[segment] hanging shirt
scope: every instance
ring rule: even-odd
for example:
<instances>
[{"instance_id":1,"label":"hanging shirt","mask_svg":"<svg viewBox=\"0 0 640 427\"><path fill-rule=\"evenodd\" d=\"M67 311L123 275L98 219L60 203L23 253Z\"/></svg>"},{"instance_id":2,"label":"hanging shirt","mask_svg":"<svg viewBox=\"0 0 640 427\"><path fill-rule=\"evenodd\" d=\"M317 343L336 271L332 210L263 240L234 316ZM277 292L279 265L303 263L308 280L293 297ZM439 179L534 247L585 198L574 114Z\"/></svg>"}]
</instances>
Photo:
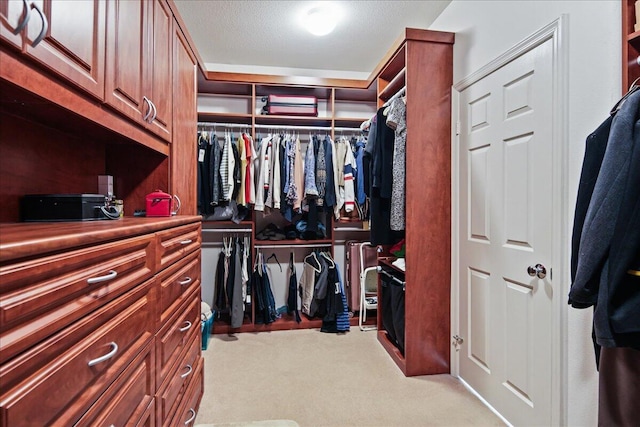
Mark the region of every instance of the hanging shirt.
<instances>
[{"instance_id":1,"label":"hanging shirt","mask_svg":"<svg viewBox=\"0 0 640 427\"><path fill-rule=\"evenodd\" d=\"M246 146L245 139L241 133L237 142L238 151L240 162L240 182L238 194L236 201L239 205L246 205L248 204L246 196L247 160Z\"/></svg>"},{"instance_id":2,"label":"hanging shirt","mask_svg":"<svg viewBox=\"0 0 640 427\"><path fill-rule=\"evenodd\" d=\"M355 200L354 177L354 173L356 169L356 163L354 158L353 153L350 148L345 152L346 156L344 164L344 206L346 212L352 212L355 208Z\"/></svg>"},{"instance_id":3,"label":"hanging shirt","mask_svg":"<svg viewBox=\"0 0 640 427\"><path fill-rule=\"evenodd\" d=\"M271 137L266 137L261 140L259 149L261 154L255 159L256 164L255 183L256 192L255 195L255 204L254 209L258 211L263 211L264 209L265 191L268 190L268 151L270 144Z\"/></svg>"},{"instance_id":4,"label":"hanging shirt","mask_svg":"<svg viewBox=\"0 0 640 427\"><path fill-rule=\"evenodd\" d=\"M293 207L294 211L299 212L301 211L301 206L303 197L305 193L304 178L304 171L302 155L301 150L301 145L299 137L296 138L294 149L295 153L294 171L295 195L293 202Z\"/></svg>"},{"instance_id":5,"label":"hanging shirt","mask_svg":"<svg viewBox=\"0 0 640 427\"><path fill-rule=\"evenodd\" d=\"M401 98L397 98L391 103L387 118L387 126L391 127L395 132L393 155L392 172L391 211L390 225L392 230L400 231L405 229L405 169L406 157L405 153L406 141L406 104Z\"/></svg>"},{"instance_id":6,"label":"hanging shirt","mask_svg":"<svg viewBox=\"0 0 640 427\"><path fill-rule=\"evenodd\" d=\"M305 157L304 168L304 196L318 196L318 190L316 185L315 168L315 164L314 145L311 139L308 144L306 153Z\"/></svg>"}]
</instances>

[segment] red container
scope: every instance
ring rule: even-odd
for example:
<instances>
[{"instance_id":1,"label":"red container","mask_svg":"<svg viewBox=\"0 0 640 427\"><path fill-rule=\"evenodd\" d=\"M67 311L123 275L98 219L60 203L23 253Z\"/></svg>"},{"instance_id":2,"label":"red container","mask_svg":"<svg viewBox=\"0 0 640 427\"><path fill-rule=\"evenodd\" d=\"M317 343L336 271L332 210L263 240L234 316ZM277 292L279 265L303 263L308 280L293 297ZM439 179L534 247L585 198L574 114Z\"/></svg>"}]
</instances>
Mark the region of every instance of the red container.
<instances>
[{"instance_id":1,"label":"red container","mask_svg":"<svg viewBox=\"0 0 640 427\"><path fill-rule=\"evenodd\" d=\"M146 217L168 217L172 215L172 207L173 197L169 194L163 192L159 190L154 191L146 196Z\"/></svg>"}]
</instances>

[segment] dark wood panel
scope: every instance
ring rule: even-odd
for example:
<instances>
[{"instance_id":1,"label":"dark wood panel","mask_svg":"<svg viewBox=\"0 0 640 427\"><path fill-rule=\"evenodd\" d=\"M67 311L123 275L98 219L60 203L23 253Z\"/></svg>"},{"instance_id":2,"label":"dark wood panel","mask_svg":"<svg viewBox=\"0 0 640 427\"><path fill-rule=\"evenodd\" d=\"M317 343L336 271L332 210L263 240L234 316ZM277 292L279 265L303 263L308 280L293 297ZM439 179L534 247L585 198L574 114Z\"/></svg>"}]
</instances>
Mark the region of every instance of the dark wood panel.
<instances>
[{"instance_id":1,"label":"dark wood panel","mask_svg":"<svg viewBox=\"0 0 640 427\"><path fill-rule=\"evenodd\" d=\"M128 144L113 144L106 147L106 173L114 176L114 189L116 196L124 201L124 214L131 217L136 210L146 210L145 196L150 193L159 189L165 191L169 188L169 158L140 146Z\"/></svg>"},{"instance_id":2,"label":"dark wood panel","mask_svg":"<svg viewBox=\"0 0 640 427\"><path fill-rule=\"evenodd\" d=\"M0 222L16 222L20 220L19 209L20 198L26 194L94 193L98 191L97 176L105 173L105 161L104 146L102 142L93 140L89 134L85 137L72 136L34 122L7 113L4 107L11 107L5 104L0 112L0 180L3 184L0 188Z\"/></svg>"}]
</instances>

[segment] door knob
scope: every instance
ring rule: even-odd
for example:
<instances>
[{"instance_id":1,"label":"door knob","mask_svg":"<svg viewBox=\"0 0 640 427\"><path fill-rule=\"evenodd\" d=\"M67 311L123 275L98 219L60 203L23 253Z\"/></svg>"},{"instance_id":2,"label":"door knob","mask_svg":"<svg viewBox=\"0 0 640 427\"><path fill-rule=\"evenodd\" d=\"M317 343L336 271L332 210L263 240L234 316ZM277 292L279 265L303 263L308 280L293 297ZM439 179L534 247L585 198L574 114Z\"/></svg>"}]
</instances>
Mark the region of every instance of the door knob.
<instances>
[{"instance_id":1,"label":"door knob","mask_svg":"<svg viewBox=\"0 0 640 427\"><path fill-rule=\"evenodd\" d=\"M540 279L544 279L546 276L546 269L544 265L540 264L536 264L535 266L529 266L527 269L528 274L533 277L536 276Z\"/></svg>"}]
</instances>

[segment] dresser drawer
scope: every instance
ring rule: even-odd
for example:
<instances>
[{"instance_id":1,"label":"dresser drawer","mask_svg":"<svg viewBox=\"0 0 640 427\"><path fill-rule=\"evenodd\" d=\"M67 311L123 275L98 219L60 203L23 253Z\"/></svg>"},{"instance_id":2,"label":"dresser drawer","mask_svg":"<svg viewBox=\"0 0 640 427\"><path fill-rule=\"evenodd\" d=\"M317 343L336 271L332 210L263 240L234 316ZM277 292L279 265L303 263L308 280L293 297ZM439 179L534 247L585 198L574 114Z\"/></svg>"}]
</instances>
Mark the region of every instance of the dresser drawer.
<instances>
[{"instance_id":1,"label":"dresser drawer","mask_svg":"<svg viewBox=\"0 0 640 427\"><path fill-rule=\"evenodd\" d=\"M152 236L144 236L63 253L28 261L6 265L0 268L0 280L2 284L0 295L0 363L4 362L86 315L143 282L154 274L155 260L155 242Z\"/></svg>"},{"instance_id":2,"label":"dresser drawer","mask_svg":"<svg viewBox=\"0 0 640 427\"><path fill-rule=\"evenodd\" d=\"M153 299L150 291L154 282L150 280L101 308L15 358L0 367L0 383L2 387L0 398L0 418L6 426L49 426L54 420L56 425L73 425L135 358L147 344L153 341L154 322Z\"/></svg>"},{"instance_id":3,"label":"dresser drawer","mask_svg":"<svg viewBox=\"0 0 640 427\"><path fill-rule=\"evenodd\" d=\"M186 351L182 356L180 363L176 364L175 368L165 382L160 388L157 396L160 421L158 424L165 426L174 425L169 422L174 418L175 413L179 410L179 403L182 402L188 388L192 382L201 382L202 371L200 364L202 359L200 353L200 343L199 339L192 339Z\"/></svg>"},{"instance_id":4,"label":"dresser drawer","mask_svg":"<svg viewBox=\"0 0 640 427\"><path fill-rule=\"evenodd\" d=\"M178 227L156 233L159 239L158 252L159 270L177 262L187 254L200 248L201 242L201 223L198 222Z\"/></svg>"},{"instance_id":5,"label":"dresser drawer","mask_svg":"<svg viewBox=\"0 0 640 427\"><path fill-rule=\"evenodd\" d=\"M201 264L200 259L200 251L196 251L191 253L179 262L162 271L158 276L160 280L159 310L160 314L160 322L164 323L177 308L178 306L183 305L186 297L194 292L195 289L200 287Z\"/></svg>"},{"instance_id":6,"label":"dresser drawer","mask_svg":"<svg viewBox=\"0 0 640 427\"><path fill-rule=\"evenodd\" d=\"M153 419L155 410L154 399L155 390L154 353L153 340L149 342L126 369L89 410L76 425L77 427L120 426L127 426L144 425L147 420Z\"/></svg>"},{"instance_id":7,"label":"dresser drawer","mask_svg":"<svg viewBox=\"0 0 640 427\"><path fill-rule=\"evenodd\" d=\"M166 425L177 426L192 426L195 424L195 420L200 403L201 398L204 390L203 377L203 371L204 361L202 358L198 358L197 367L195 371L194 376L188 386L182 398L182 404L173 418L172 423Z\"/></svg>"},{"instance_id":8,"label":"dresser drawer","mask_svg":"<svg viewBox=\"0 0 640 427\"><path fill-rule=\"evenodd\" d=\"M189 296L186 304L180 307L166 323L156 336L156 352L157 374L156 382L160 386L177 360L182 354L187 343L191 342L195 335L197 339L200 335L200 314L201 308L199 290Z\"/></svg>"}]
</instances>

